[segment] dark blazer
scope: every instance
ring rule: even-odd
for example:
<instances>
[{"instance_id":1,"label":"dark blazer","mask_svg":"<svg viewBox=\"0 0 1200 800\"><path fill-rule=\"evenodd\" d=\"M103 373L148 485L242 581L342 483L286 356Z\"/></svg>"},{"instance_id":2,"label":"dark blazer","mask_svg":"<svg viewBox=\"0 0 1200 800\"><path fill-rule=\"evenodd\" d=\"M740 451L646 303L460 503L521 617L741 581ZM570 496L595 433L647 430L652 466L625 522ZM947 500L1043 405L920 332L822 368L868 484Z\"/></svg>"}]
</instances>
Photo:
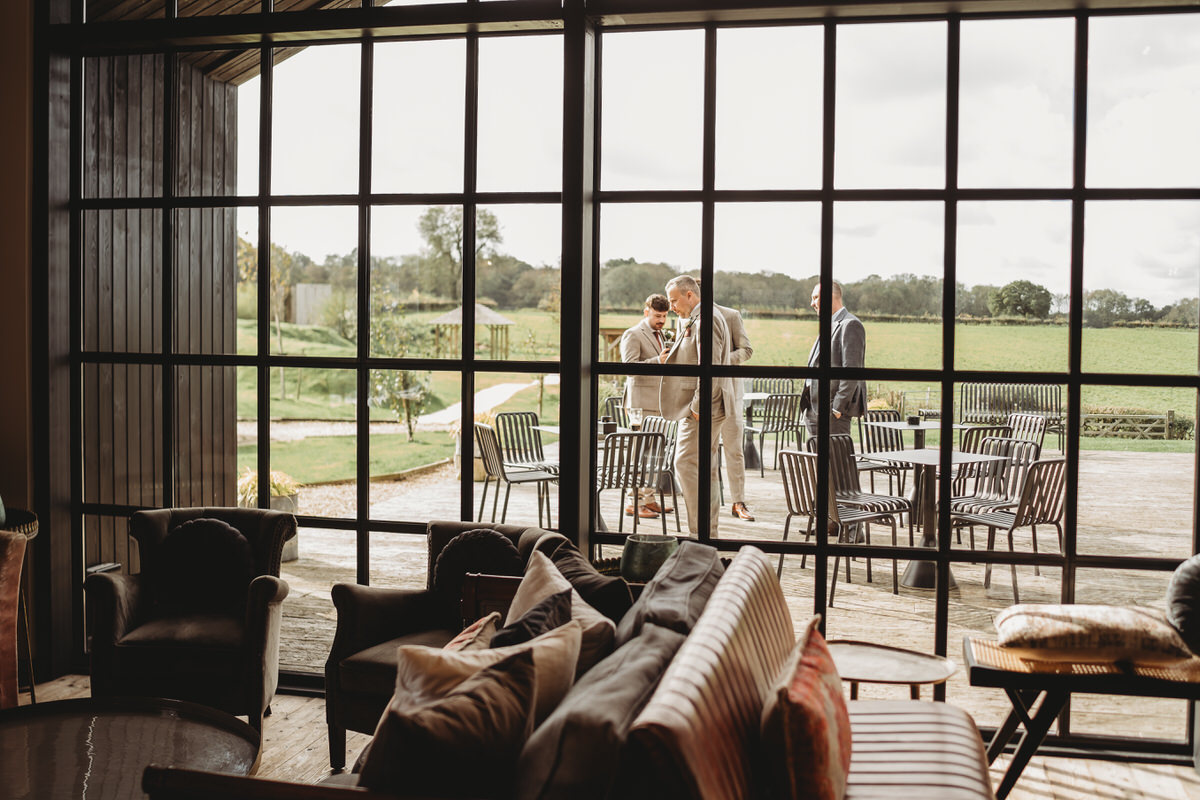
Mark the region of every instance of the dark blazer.
<instances>
[{"instance_id":1,"label":"dark blazer","mask_svg":"<svg viewBox=\"0 0 1200 800\"><path fill-rule=\"evenodd\" d=\"M831 322L831 367L863 367L865 356L865 329L860 320L843 307L833 315ZM840 380L835 377L830 381L831 410L850 417L861 417L865 414L867 393L865 381ZM817 405L812 395L815 390L815 380L808 379L800 404L805 411ZM814 367L817 362L819 339L810 352L809 364Z\"/></svg>"}]
</instances>

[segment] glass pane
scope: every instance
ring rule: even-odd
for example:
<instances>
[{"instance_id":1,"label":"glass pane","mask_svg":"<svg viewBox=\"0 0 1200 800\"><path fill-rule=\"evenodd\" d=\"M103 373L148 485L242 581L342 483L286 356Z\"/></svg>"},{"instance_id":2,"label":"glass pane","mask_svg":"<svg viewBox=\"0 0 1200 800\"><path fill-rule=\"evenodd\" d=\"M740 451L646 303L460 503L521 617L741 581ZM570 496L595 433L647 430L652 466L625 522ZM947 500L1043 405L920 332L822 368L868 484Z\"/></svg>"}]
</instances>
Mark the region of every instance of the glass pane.
<instances>
[{"instance_id":1,"label":"glass pane","mask_svg":"<svg viewBox=\"0 0 1200 800\"><path fill-rule=\"evenodd\" d=\"M236 233L235 256L237 276L236 295L236 352L240 354L255 354L258 350L257 338L258 300L258 210L254 208L239 208L236 212Z\"/></svg>"},{"instance_id":2,"label":"glass pane","mask_svg":"<svg viewBox=\"0 0 1200 800\"><path fill-rule=\"evenodd\" d=\"M82 276L83 349L92 351L148 353L162 351L160 298L162 291L162 211L143 209L83 211Z\"/></svg>"},{"instance_id":3,"label":"glass pane","mask_svg":"<svg viewBox=\"0 0 1200 800\"><path fill-rule=\"evenodd\" d=\"M428 554L428 542L425 534L405 534L371 531L370 536L370 584L378 587L423 590L427 588ZM458 519L457 512L448 519Z\"/></svg>"},{"instance_id":4,"label":"glass pane","mask_svg":"<svg viewBox=\"0 0 1200 800\"><path fill-rule=\"evenodd\" d=\"M175 239L175 270L174 347L177 352L218 354L235 353L238 349L236 317L240 291L245 285L247 294L254 301L255 282L250 252L243 250L249 281L242 280L238 262L237 222L238 210L231 208L195 208L174 211L173 232ZM141 302L153 303L157 299L146 297Z\"/></svg>"},{"instance_id":5,"label":"glass pane","mask_svg":"<svg viewBox=\"0 0 1200 800\"><path fill-rule=\"evenodd\" d=\"M600 308L615 310L602 312L600 318L600 359L620 361L619 339L623 331L637 322L647 297L652 294L665 294L665 283L678 274L699 274L701 207L697 204L604 204L601 209L600 259L602 264L600 279ZM673 314L666 323L674 329L675 323Z\"/></svg>"},{"instance_id":6,"label":"glass pane","mask_svg":"<svg viewBox=\"0 0 1200 800\"><path fill-rule=\"evenodd\" d=\"M256 73L237 86L236 133L237 144L236 157L236 191L238 195L249 196L258 194L260 177L259 164L260 151L259 147L261 104L261 81Z\"/></svg>"},{"instance_id":7,"label":"glass pane","mask_svg":"<svg viewBox=\"0 0 1200 800\"><path fill-rule=\"evenodd\" d=\"M161 506L163 497L162 424L162 370L158 366L114 364L84 364L82 368L82 424L83 502L143 506Z\"/></svg>"},{"instance_id":8,"label":"glass pane","mask_svg":"<svg viewBox=\"0 0 1200 800\"><path fill-rule=\"evenodd\" d=\"M1194 234L1200 224L1200 203L1182 201L1088 202L1085 213L1083 370L1101 372L1195 374L1198 356L1197 317L1197 288L1200 284L1200 240Z\"/></svg>"},{"instance_id":9,"label":"glass pane","mask_svg":"<svg viewBox=\"0 0 1200 800\"><path fill-rule=\"evenodd\" d=\"M1123 556L1128 555L1184 559L1191 555L1191 540L1194 517L1195 455L1194 427L1197 392L1188 388L1085 386L1082 391L1079 485L1078 550L1082 553ZM1130 509L1153 509L1153 513L1137 513L1137 524L1130 526Z\"/></svg>"},{"instance_id":10,"label":"glass pane","mask_svg":"<svg viewBox=\"0 0 1200 800\"><path fill-rule=\"evenodd\" d=\"M482 191L558 191L562 181L562 84L563 38L557 35L542 36L485 38L479 42L479 97L478 188Z\"/></svg>"},{"instance_id":11,"label":"glass pane","mask_svg":"<svg viewBox=\"0 0 1200 800\"><path fill-rule=\"evenodd\" d=\"M257 485L258 403L257 399L258 379L258 370L254 367L236 367L236 412L237 428L236 493L237 505L245 507L257 507Z\"/></svg>"},{"instance_id":12,"label":"glass pane","mask_svg":"<svg viewBox=\"0 0 1200 800\"><path fill-rule=\"evenodd\" d=\"M1200 154L1195 146L1196 110L1200 105L1200 17L1192 14L1097 18L1089 21L1087 184L1091 186L1140 186L1171 187L1200 185Z\"/></svg>"},{"instance_id":13,"label":"glass pane","mask_svg":"<svg viewBox=\"0 0 1200 800\"><path fill-rule=\"evenodd\" d=\"M834 208L833 261L835 279L843 284L845 306L855 315L866 318L866 366L888 368L939 368L942 363L941 339L942 283L944 209L941 203L930 202L840 202ZM814 262L809 287L815 286L818 267ZM815 337L816 315L811 317ZM870 319L877 314L885 319Z\"/></svg>"},{"instance_id":14,"label":"glass pane","mask_svg":"<svg viewBox=\"0 0 1200 800\"><path fill-rule=\"evenodd\" d=\"M354 371L343 369L275 367L271 369L271 439L272 495L295 495L296 513L313 516L354 517L357 505L356 484L357 441L355 423L356 380ZM257 449L246 456L257 459Z\"/></svg>"},{"instance_id":15,"label":"glass pane","mask_svg":"<svg viewBox=\"0 0 1200 800\"><path fill-rule=\"evenodd\" d=\"M174 404L176 452L175 457L175 507L227 507L237 505L238 421L238 367L179 366L176 373ZM253 391L253 370L248 370L251 384L249 388Z\"/></svg>"},{"instance_id":16,"label":"glass pane","mask_svg":"<svg viewBox=\"0 0 1200 800\"><path fill-rule=\"evenodd\" d=\"M275 66L272 127L272 192L276 194L322 194L354 192L358 190L359 80L361 69L361 47L356 44L310 46Z\"/></svg>"},{"instance_id":17,"label":"glass pane","mask_svg":"<svg viewBox=\"0 0 1200 800\"><path fill-rule=\"evenodd\" d=\"M1068 332L1065 323L1069 311L1070 267L1070 205L1066 201L1039 202L962 202L958 208L955 367L960 369L997 370L1066 371L1067 365Z\"/></svg>"},{"instance_id":18,"label":"glass pane","mask_svg":"<svg viewBox=\"0 0 1200 800\"><path fill-rule=\"evenodd\" d=\"M254 118L253 126L243 131L238 124L241 94L236 84L260 68L260 51L256 50L193 51L177 57L175 98L177 118L175 126L176 194L182 197L235 195L239 183L237 158L241 147L257 149L258 108L246 109ZM257 152L248 166L248 171L257 181ZM238 141L244 135L248 141Z\"/></svg>"},{"instance_id":19,"label":"glass pane","mask_svg":"<svg viewBox=\"0 0 1200 800\"><path fill-rule=\"evenodd\" d=\"M350 207L276 207L271 212L272 251L270 257L271 295L271 352L293 355L355 356L357 336L357 211Z\"/></svg>"},{"instance_id":20,"label":"glass pane","mask_svg":"<svg viewBox=\"0 0 1200 800\"><path fill-rule=\"evenodd\" d=\"M81 131L83 160L82 191L84 197L95 198L161 197L163 186L163 150L162 121L164 58L161 54L92 57L84 59L83 126Z\"/></svg>"},{"instance_id":21,"label":"glass pane","mask_svg":"<svg viewBox=\"0 0 1200 800\"><path fill-rule=\"evenodd\" d=\"M1072 177L1074 22L1069 18L1056 19L963 21L961 30L959 185L965 187L1069 187Z\"/></svg>"},{"instance_id":22,"label":"glass pane","mask_svg":"<svg viewBox=\"0 0 1200 800\"><path fill-rule=\"evenodd\" d=\"M434 372L415 370L372 370L370 374L370 503L370 518L377 520L403 520L424 522L431 519L458 519L460 515L460 486L456 472L459 462L458 440L461 412L461 375L456 372ZM372 552L372 564L379 555Z\"/></svg>"},{"instance_id":23,"label":"glass pane","mask_svg":"<svg viewBox=\"0 0 1200 800\"><path fill-rule=\"evenodd\" d=\"M558 489L552 478L559 462L558 432L560 395L558 374L500 373L478 373L475 377L475 422L485 424L496 436L496 443L506 467L502 470L489 468L486 462L475 467L477 478L482 467L482 483L475 482L473 502L477 519L552 528L556 524L546 518L548 504L550 516L557 521ZM476 434L475 453L481 455L478 436L492 436L488 431ZM514 413L521 415L510 417L502 415Z\"/></svg>"},{"instance_id":24,"label":"glass pane","mask_svg":"<svg viewBox=\"0 0 1200 800\"><path fill-rule=\"evenodd\" d=\"M808 308L814 280L810 277L820 268L820 205L816 203L728 203L716 205L715 212L714 255L715 303L738 310L745 324L745 332L753 352L746 364L805 366L816 331L816 318Z\"/></svg>"},{"instance_id":25,"label":"glass pane","mask_svg":"<svg viewBox=\"0 0 1200 800\"><path fill-rule=\"evenodd\" d=\"M557 361L560 353L561 294L561 208L556 205L503 205L478 208L476 228L477 269L476 284L476 351L483 358Z\"/></svg>"},{"instance_id":26,"label":"glass pane","mask_svg":"<svg viewBox=\"0 0 1200 800\"><path fill-rule=\"evenodd\" d=\"M698 30L604 34L602 42L602 163L601 184L604 189L697 189L701 188L704 57L704 31Z\"/></svg>"},{"instance_id":27,"label":"glass pane","mask_svg":"<svg viewBox=\"0 0 1200 800\"><path fill-rule=\"evenodd\" d=\"M937 188L945 185L946 27L944 22L844 25L838 27L835 185L839 188Z\"/></svg>"},{"instance_id":28,"label":"glass pane","mask_svg":"<svg viewBox=\"0 0 1200 800\"><path fill-rule=\"evenodd\" d=\"M718 34L716 150L716 188L721 189L817 188L821 185L823 28L811 27L719 29Z\"/></svg>"},{"instance_id":29,"label":"glass pane","mask_svg":"<svg viewBox=\"0 0 1200 800\"><path fill-rule=\"evenodd\" d=\"M1136 704L1131 704L1128 698L1109 695L1071 694L1071 733L1081 734L1162 739L1181 741L1187 738L1188 702L1176 699L1138 698ZM1125 605L1165 612L1167 588L1172 573L1124 570L1079 569L1076 580L1076 603Z\"/></svg>"},{"instance_id":30,"label":"glass pane","mask_svg":"<svg viewBox=\"0 0 1200 800\"><path fill-rule=\"evenodd\" d=\"M376 44L374 53L372 190L377 193L404 192L454 192L462 190L465 98L465 42L460 39Z\"/></svg>"},{"instance_id":31,"label":"glass pane","mask_svg":"<svg viewBox=\"0 0 1200 800\"><path fill-rule=\"evenodd\" d=\"M289 584L288 599L282 606L279 648L279 669L321 674L331 649L336 625L330 590L335 583L354 583L356 579L356 537L354 531L300 527L295 538L285 545L285 558L279 576ZM294 543L294 554L286 551Z\"/></svg>"}]
</instances>

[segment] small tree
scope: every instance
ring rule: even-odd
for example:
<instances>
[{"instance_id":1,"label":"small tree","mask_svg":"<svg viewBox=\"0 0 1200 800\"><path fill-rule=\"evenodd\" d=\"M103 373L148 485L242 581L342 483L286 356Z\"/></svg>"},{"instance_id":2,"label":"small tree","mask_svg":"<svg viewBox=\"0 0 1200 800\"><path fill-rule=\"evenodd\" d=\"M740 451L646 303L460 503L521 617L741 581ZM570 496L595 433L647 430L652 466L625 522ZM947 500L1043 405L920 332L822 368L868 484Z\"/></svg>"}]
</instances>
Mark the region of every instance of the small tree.
<instances>
[{"instance_id":1,"label":"small tree","mask_svg":"<svg viewBox=\"0 0 1200 800\"><path fill-rule=\"evenodd\" d=\"M1031 318L1044 318L1049 315L1052 296L1048 289L1026 280L1017 280L1007 284L989 296L988 305L994 316L1017 316Z\"/></svg>"},{"instance_id":2,"label":"small tree","mask_svg":"<svg viewBox=\"0 0 1200 800\"><path fill-rule=\"evenodd\" d=\"M403 370L374 370L371 376L370 404L388 410L405 423L408 441L414 441L416 423L431 395L431 374L427 371ZM401 356L426 346L430 334L427 327L415 323L405 318L403 307L398 303L381 298L382 302L372 310L371 329L371 352L377 354L391 356Z\"/></svg>"}]
</instances>

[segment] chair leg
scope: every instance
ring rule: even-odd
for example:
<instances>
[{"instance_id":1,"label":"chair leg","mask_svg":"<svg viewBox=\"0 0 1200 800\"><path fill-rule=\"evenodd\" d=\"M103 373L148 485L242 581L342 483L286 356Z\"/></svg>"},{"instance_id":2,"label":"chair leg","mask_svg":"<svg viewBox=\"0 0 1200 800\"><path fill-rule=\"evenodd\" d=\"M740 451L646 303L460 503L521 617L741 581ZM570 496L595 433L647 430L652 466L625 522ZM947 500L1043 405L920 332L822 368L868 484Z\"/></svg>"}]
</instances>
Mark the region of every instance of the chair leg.
<instances>
[{"instance_id":1,"label":"chair leg","mask_svg":"<svg viewBox=\"0 0 1200 800\"><path fill-rule=\"evenodd\" d=\"M1019 604L1019 592L1017 584L1016 564L1010 564L1010 568L1014 600L1014 604ZM1013 541L1013 531L1010 527L1008 531L1008 538L1010 553L1014 552Z\"/></svg>"},{"instance_id":2,"label":"chair leg","mask_svg":"<svg viewBox=\"0 0 1200 800\"><path fill-rule=\"evenodd\" d=\"M869 553L871 544L870 537L870 529L871 523L867 522L862 523L866 545ZM868 556L866 559L866 565L867 579L868 583L873 582L872 565L872 559Z\"/></svg>"},{"instance_id":3,"label":"chair leg","mask_svg":"<svg viewBox=\"0 0 1200 800\"><path fill-rule=\"evenodd\" d=\"M760 477L765 477L765 461L764 438L764 433L759 433L759 441L758 448L760 456Z\"/></svg>"},{"instance_id":4,"label":"chair leg","mask_svg":"<svg viewBox=\"0 0 1200 800\"><path fill-rule=\"evenodd\" d=\"M1032 548L1034 553L1038 554L1037 536L1036 531L1036 524L1031 527L1031 532ZM1035 576L1040 576L1040 566L1035 563Z\"/></svg>"},{"instance_id":5,"label":"chair leg","mask_svg":"<svg viewBox=\"0 0 1200 800\"><path fill-rule=\"evenodd\" d=\"M893 558L892 572L893 574L893 593L894 595L898 594L898 570L897 563L898 559ZM892 546L897 547L897 524L894 517L892 520Z\"/></svg>"},{"instance_id":6,"label":"chair leg","mask_svg":"<svg viewBox=\"0 0 1200 800\"><path fill-rule=\"evenodd\" d=\"M328 738L331 770L340 770L345 767L346 753L346 728L332 725L328 725Z\"/></svg>"},{"instance_id":7,"label":"chair leg","mask_svg":"<svg viewBox=\"0 0 1200 800\"><path fill-rule=\"evenodd\" d=\"M994 548L995 532L995 527L988 527L987 550L988 552L992 552ZM992 566L990 562L985 567L985 577L984 584L985 588L990 588Z\"/></svg>"},{"instance_id":8,"label":"chair leg","mask_svg":"<svg viewBox=\"0 0 1200 800\"><path fill-rule=\"evenodd\" d=\"M662 527L662 535L667 537L667 525L666 521L667 515L663 509L665 509L665 499L660 488L658 499L660 511L659 515Z\"/></svg>"},{"instance_id":9,"label":"chair leg","mask_svg":"<svg viewBox=\"0 0 1200 800\"><path fill-rule=\"evenodd\" d=\"M829 601L829 606L833 606L837 580L838 576L838 569L840 561L840 556L835 556L835 562L832 573L832 577ZM847 562L847 572L849 569L849 563L850 559L848 557Z\"/></svg>"},{"instance_id":10,"label":"chair leg","mask_svg":"<svg viewBox=\"0 0 1200 800\"><path fill-rule=\"evenodd\" d=\"M497 477L495 488L493 494L493 505L491 517L491 522L496 523L496 516L498 508L498 503L500 495L499 488L500 479ZM506 485L511 487L511 483Z\"/></svg>"},{"instance_id":11,"label":"chair leg","mask_svg":"<svg viewBox=\"0 0 1200 800\"><path fill-rule=\"evenodd\" d=\"M477 521L483 522L483 516L486 500L488 485L490 480L489 476L485 476L481 497L481 503Z\"/></svg>"},{"instance_id":12,"label":"chair leg","mask_svg":"<svg viewBox=\"0 0 1200 800\"><path fill-rule=\"evenodd\" d=\"M781 541L786 542L789 534L790 523L792 520L792 515L789 513L785 520L783 536ZM781 578L784 558L784 554L780 553L776 576ZM802 557L802 569L804 565L804 557Z\"/></svg>"},{"instance_id":13,"label":"chair leg","mask_svg":"<svg viewBox=\"0 0 1200 800\"><path fill-rule=\"evenodd\" d=\"M506 489L500 523L504 524L507 514L507 509L509 502L512 483L511 482L507 484Z\"/></svg>"}]
</instances>

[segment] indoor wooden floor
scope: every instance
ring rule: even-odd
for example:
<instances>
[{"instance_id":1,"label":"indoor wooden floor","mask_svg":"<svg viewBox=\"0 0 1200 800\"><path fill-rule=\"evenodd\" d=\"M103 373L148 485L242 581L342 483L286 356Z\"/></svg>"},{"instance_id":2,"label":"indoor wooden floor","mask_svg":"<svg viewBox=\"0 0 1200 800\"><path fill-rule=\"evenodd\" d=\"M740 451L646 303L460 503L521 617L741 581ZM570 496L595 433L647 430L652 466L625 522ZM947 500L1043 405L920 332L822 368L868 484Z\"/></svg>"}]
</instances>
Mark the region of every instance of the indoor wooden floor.
<instances>
[{"instance_id":1,"label":"indoor wooden floor","mask_svg":"<svg viewBox=\"0 0 1200 800\"><path fill-rule=\"evenodd\" d=\"M1129 764L1086 759L1034 758L1023 774L1011 798L1021 800L1184 800L1200 798L1200 777L1191 767L1145 764ZM316 782L329 773L328 752L323 699L282 695L275 697L272 715L265 720L264 747L259 776L308 783ZM87 676L67 676L38 686L38 703L89 696ZM351 763L368 739L367 735L350 733L348 737L348 752ZM998 782L1006 761L1002 758L993 766L993 781ZM907 690L901 687L895 697L906 696ZM29 696L21 694L21 704L28 704Z\"/></svg>"}]
</instances>

